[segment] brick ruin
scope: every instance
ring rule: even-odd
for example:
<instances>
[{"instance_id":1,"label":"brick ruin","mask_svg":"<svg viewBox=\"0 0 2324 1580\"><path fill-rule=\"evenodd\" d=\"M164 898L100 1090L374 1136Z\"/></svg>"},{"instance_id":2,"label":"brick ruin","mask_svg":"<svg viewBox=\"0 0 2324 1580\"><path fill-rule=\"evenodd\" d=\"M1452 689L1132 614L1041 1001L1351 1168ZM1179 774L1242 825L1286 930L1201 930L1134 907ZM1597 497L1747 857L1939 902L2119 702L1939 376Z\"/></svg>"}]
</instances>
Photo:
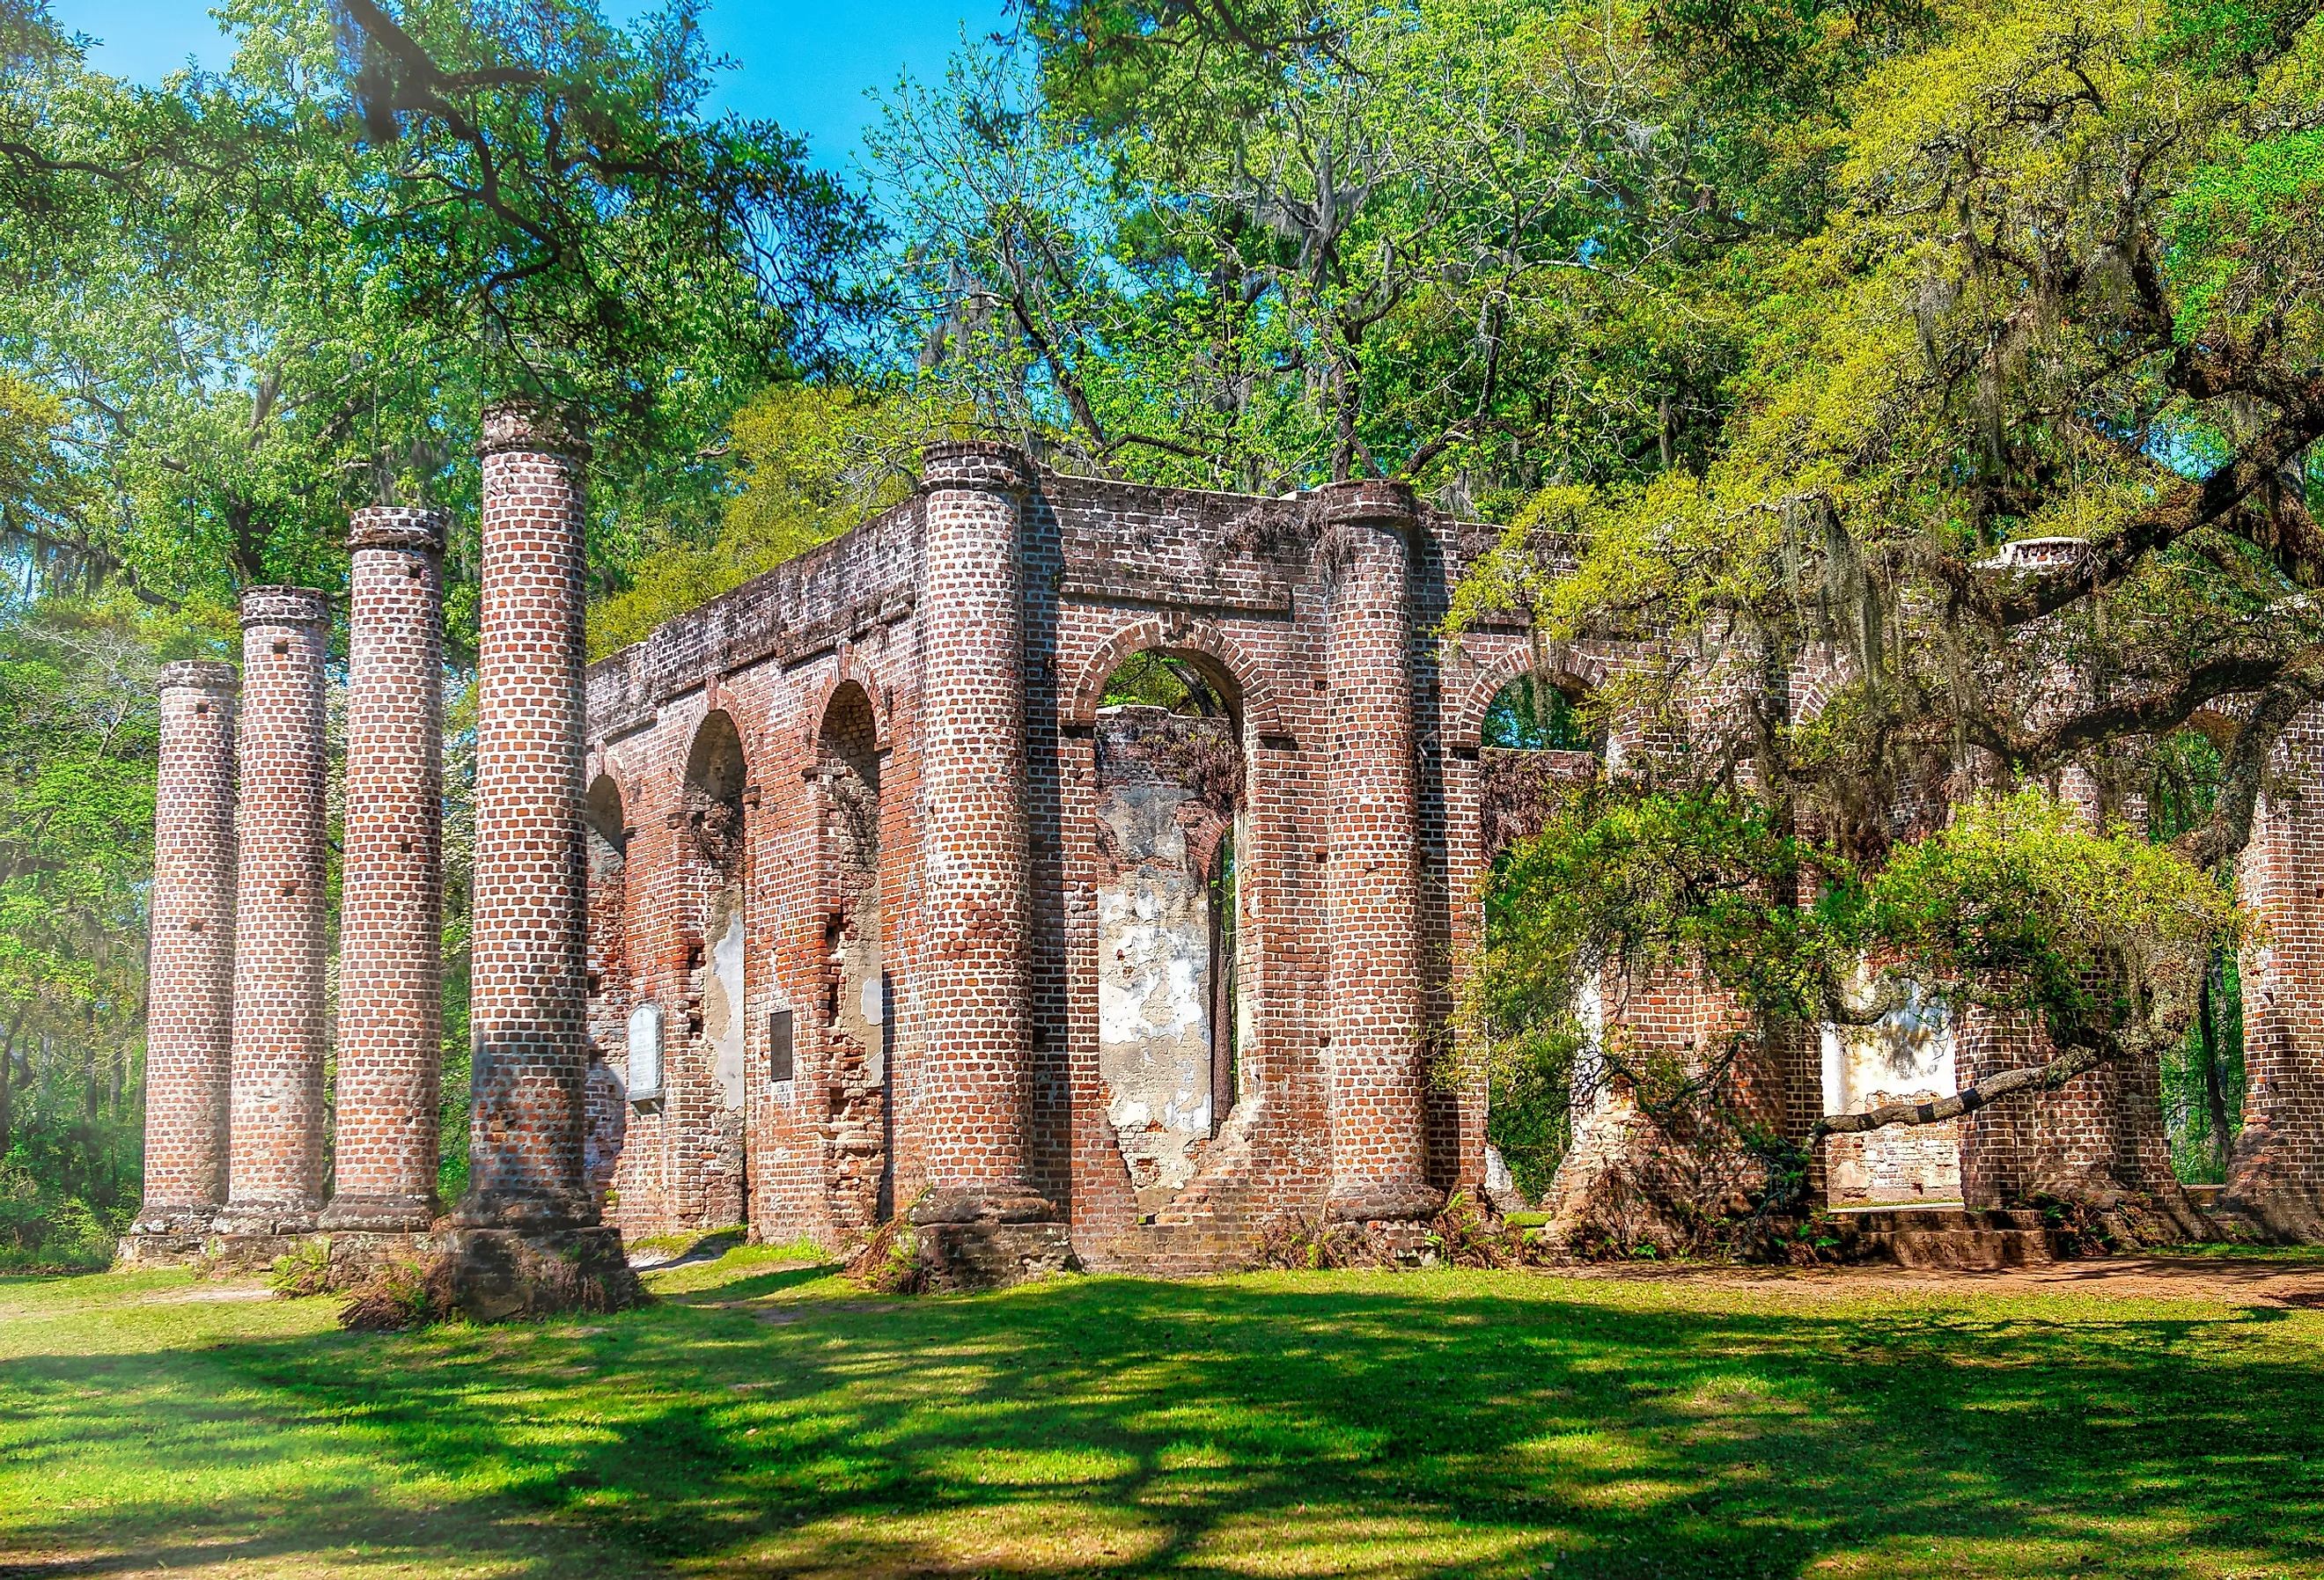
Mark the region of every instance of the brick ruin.
<instances>
[{"instance_id":1,"label":"brick ruin","mask_svg":"<svg viewBox=\"0 0 2324 1580\"><path fill-rule=\"evenodd\" d=\"M442 954L442 576L445 522L436 512L390 507L357 511L351 522L350 637L337 1026L327 996L326 656L331 600L318 588L256 586L243 592L244 666L179 663L162 672L145 1200L120 1255L132 1265L198 1257L260 1265L322 1231L333 1273L351 1280L384 1257L446 1256L460 1302L475 1316L622 1302L635 1286L586 1172L588 872L582 791L584 440L525 405L489 410L484 421L476 868L471 934L473 1058L470 1189L448 1212L438 1199ZM326 1109L327 1058L336 1029L336 1080Z\"/></svg>"},{"instance_id":2,"label":"brick ruin","mask_svg":"<svg viewBox=\"0 0 2324 1580\"><path fill-rule=\"evenodd\" d=\"M144 1234L341 1229L643 1235L723 1228L839 1248L902 1214L939 1282L996 1283L1066 1265L1178 1273L1236 1265L1285 1214L1360 1225L1385 1254L1412 1256L1449 1191L1507 1191L1488 1146L1481 1083L1430 1079L1489 861L1530 827L1545 790L1599 774L1639 742L1619 725L1592 749L1506 750L1483 738L1495 696L1522 676L1582 694L1627 658L1597 647L1544 648L1513 614L1439 642L1449 590L1499 530L1453 520L1387 482L1353 482L1271 500L1058 475L991 443L934 446L911 499L581 671L579 442L541 418L503 408L487 426L475 952L473 1187L446 1221L433 1198L438 822L440 523L411 511L357 518L334 1198L320 1179L320 595L253 588L240 690L225 665L176 665L165 676ZM2246 867L2273 940L2249 966L2251 1118L2228 1197L2282 1233L2313 1233L2323 1164L2323 818L2272 796ZM1827 1200L2011 1200L2074 1170L2131 1192L2173 1191L2151 1073L2099 1071L2050 1096L1935 1128L1845 1139L1818 1161ZM1919 1007L1871 1031L1768 1043L1745 1079L1752 1105L1795 1136L1824 1111L1937 1092L2039 1052L2029 1030ZM1735 1028L1733 1006L1682 978L1637 985L1600 1008L1620 1036L1692 1049ZM1195 671L1222 706L1212 717L1105 704L1108 679L1147 651ZM1618 1091L1591 1104L1557 1189L1582 1193L1637 1123ZM2285 767L2312 778L2324 725L2285 744ZM243 812L238 864L231 806L238 738Z\"/></svg>"}]
</instances>

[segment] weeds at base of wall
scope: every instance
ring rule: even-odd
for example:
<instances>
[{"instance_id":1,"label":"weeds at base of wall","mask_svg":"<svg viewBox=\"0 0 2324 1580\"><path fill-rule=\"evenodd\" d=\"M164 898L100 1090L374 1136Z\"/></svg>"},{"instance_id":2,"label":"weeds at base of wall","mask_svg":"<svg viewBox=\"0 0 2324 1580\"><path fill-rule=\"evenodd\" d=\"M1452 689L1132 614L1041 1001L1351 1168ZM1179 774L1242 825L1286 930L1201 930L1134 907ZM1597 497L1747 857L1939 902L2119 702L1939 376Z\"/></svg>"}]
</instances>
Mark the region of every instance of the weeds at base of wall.
<instances>
[{"instance_id":1,"label":"weeds at base of wall","mask_svg":"<svg viewBox=\"0 0 2324 1580\"><path fill-rule=\"evenodd\" d=\"M1454 1192L1432 1221L1423 1239L1423 1264L1479 1270L1553 1265L1562 1260L1519 1225L1471 1201L1464 1193ZM1318 1270L1400 1267L1410 1263L1383 1255L1362 1224L1327 1222L1294 1209L1276 1215L1264 1228L1256 1253L1257 1265L1287 1270Z\"/></svg>"},{"instance_id":2,"label":"weeds at base of wall","mask_svg":"<svg viewBox=\"0 0 2324 1580\"><path fill-rule=\"evenodd\" d=\"M294 1299L327 1294L332 1289L329 1241L318 1238L307 1241L273 1261L266 1281L278 1298Z\"/></svg>"},{"instance_id":3,"label":"weeds at base of wall","mask_svg":"<svg viewBox=\"0 0 2324 1580\"><path fill-rule=\"evenodd\" d=\"M846 1260L845 1275L868 1291L884 1294L918 1294L927 1289L927 1270L919 1259L917 1233L900 1214L883 1224Z\"/></svg>"},{"instance_id":4,"label":"weeds at base of wall","mask_svg":"<svg viewBox=\"0 0 2324 1580\"><path fill-rule=\"evenodd\" d=\"M380 1332L411 1331L453 1319L458 1313L450 1258L438 1254L424 1261L397 1260L383 1263L350 1294L337 1318L343 1330Z\"/></svg>"}]
</instances>

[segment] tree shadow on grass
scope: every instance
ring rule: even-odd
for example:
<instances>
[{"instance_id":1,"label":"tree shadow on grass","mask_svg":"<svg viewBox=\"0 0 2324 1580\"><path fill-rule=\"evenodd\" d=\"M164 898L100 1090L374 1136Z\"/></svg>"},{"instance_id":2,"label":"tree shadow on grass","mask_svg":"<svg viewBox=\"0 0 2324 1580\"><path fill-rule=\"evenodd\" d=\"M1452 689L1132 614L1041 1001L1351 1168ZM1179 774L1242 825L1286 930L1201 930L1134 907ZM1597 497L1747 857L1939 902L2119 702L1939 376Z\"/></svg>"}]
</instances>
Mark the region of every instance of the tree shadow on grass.
<instances>
[{"instance_id":1,"label":"tree shadow on grass","mask_svg":"<svg viewBox=\"0 0 2324 1580\"><path fill-rule=\"evenodd\" d=\"M788 1288L788 1269L632 1314L522 1329L453 1329L402 1340L333 1335L228 1344L207 1358L277 1407L360 1434L364 1450L492 1493L484 1521L537 1509L558 1531L595 1530L630 1552L711 1572L1242 1575L1261 1559L1335 1575L1484 1574L1796 1575L1840 1553L1878 1573L2181 1575L2204 1568L2313 1568L2324 1557L2317 1531L2283 1513L2312 1491L2305 1462L2324 1450L2324 1370L2286 1327L2029 1300L1839 1306L1727 1296L1724 1309L1539 1279L1331 1278L1176 1285L1110 1279L1062 1280L992 1298L883 1304L796 1298L797 1320L778 1327L697 1302ZM87 1370L51 1355L10 1364L13 1396L95 1426ZM85 1532L86 1517L60 1509L49 1523L55 1546ZM329 1515L286 1504L282 1526ZM199 1432L173 1440L172 1454L201 1452Z\"/></svg>"}]
</instances>

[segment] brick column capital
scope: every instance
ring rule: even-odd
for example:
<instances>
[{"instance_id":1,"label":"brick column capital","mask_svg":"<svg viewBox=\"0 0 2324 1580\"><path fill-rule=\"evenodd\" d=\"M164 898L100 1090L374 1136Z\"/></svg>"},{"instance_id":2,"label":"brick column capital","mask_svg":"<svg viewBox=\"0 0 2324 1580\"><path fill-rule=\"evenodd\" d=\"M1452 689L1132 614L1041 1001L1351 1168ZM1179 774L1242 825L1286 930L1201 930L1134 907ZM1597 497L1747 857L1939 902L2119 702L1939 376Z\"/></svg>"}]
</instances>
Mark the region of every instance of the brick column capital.
<instances>
[{"instance_id":1,"label":"brick column capital","mask_svg":"<svg viewBox=\"0 0 2324 1580\"><path fill-rule=\"evenodd\" d=\"M370 550L402 550L440 554L447 542L448 522L446 513L431 508L401 506L369 506L355 511L351 517L347 545L351 552Z\"/></svg>"},{"instance_id":2,"label":"brick column capital","mask_svg":"<svg viewBox=\"0 0 2324 1580\"><path fill-rule=\"evenodd\" d=\"M244 630L262 625L293 626L327 626L330 622L329 596L319 589L294 586L265 585L246 587L240 596L240 624Z\"/></svg>"},{"instance_id":3,"label":"brick column capital","mask_svg":"<svg viewBox=\"0 0 2324 1580\"><path fill-rule=\"evenodd\" d=\"M1013 494L1026 489L1034 469L1030 462L1014 448L989 441L947 441L928 446L922 451L924 492L954 489Z\"/></svg>"},{"instance_id":4,"label":"brick column capital","mask_svg":"<svg viewBox=\"0 0 2324 1580\"><path fill-rule=\"evenodd\" d=\"M524 397L510 397L486 406L483 413L476 452L481 457L510 453L532 453L559 456L585 463L594 453L586 436L586 422L577 412Z\"/></svg>"},{"instance_id":5,"label":"brick column capital","mask_svg":"<svg viewBox=\"0 0 2324 1580\"><path fill-rule=\"evenodd\" d=\"M1313 494L1328 526L1368 525L1394 530L1408 529L1416 521L1418 513L1416 499L1409 486L1401 481L1387 479L1360 479L1321 486Z\"/></svg>"},{"instance_id":6,"label":"brick column capital","mask_svg":"<svg viewBox=\"0 0 2324 1580\"><path fill-rule=\"evenodd\" d=\"M201 660L182 660L165 665L159 673L156 682L157 693L176 689L190 689L226 694L237 693L240 688L240 672L230 663Z\"/></svg>"}]
</instances>

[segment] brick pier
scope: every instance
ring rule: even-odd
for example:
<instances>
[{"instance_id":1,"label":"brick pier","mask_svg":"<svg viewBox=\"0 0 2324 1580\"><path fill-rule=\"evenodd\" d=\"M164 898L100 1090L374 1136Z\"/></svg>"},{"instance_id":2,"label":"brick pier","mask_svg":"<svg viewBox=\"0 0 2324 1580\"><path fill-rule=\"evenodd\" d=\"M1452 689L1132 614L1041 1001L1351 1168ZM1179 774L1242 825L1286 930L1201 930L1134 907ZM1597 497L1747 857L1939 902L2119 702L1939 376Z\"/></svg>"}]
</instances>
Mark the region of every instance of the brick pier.
<instances>
[{"instance_id":1,"label":"brick pier","mask_svg":"<svg viewBox=\"0 0 2324 1580\"><path fill-rule=\"evenodd\" d=\"M1428 1185L1422 1065L1421 904L1413 701L1410 547L1416 509L1408 494L1390 484L1361 481L1322 492L1330 577L1326 710L1327 844L1321 853L1330 933L1332 1166L1328 1215L1342 1221L1408 1224L1433 1216L1443 1197Z\"/></svg>"},{"instance_id":2,"label":"brick pier","mask_svg":"<svg viewBox=\"0 0 2324 1580\"><path fill-rule=\"evenodd\" d=\"M405 507L373 507L356 512L351 523L351 598L333 1197L320 1222L324 1229L398 1233L425 1232L437 1215L438 1117L441 1032L442 554L447 523L439 512Z\"/></svg>"},{"instance_id":3,"label":"brick pier","mask_svg":"<svg viewBox=\"0 0 2324 1580\"><path fill-rule=\"evenodd\" d=\"M925 1076L918 1095L929 1189L914 1211L939 1264L1065 1261L1067 1248L1052 1204L1031 1186L1028 1168L1032 895L1027 820L1026 707L1021 502L1028 468L1021 457L1000 445L971 443L934 446L926 455L922 802L925 818L927 955L945 986L927 1000Z\"/></svg>"},{"instance_id":4,"label":"brick pier","mask_svg":"<svg viewBox=\"0 0 2324 1580\"><path fill-rule=\"evenodd\" d=\"M462 1227L559 1230L595 1224L599 1211L585 1177L582 1142L588 1044L586 1019L587 947L582 734L584 518L580 468L589 451L577 431L524 404L506 403L484 417L475 890L473 900L471 1016L473 1044L470 1187L453 1215Z\"/></svg>"},{"instance_id":5,"label":"brick pier","mask_svg":"<svg viewBox=\"0 0 2324 1580\"><path fill-rule=\"evenodd\" d=\"M239 677L229 664L189 660L165 666L159 678L160 742L156 791L155 870L152 893L143 1197L134 1230L146 1234L183 1234L207 1231L226 1197L234 1008L236 855L235 725Z\"/></svg>"},{"instance_id":6,"label":"brick pier","mask_svg":"<svg viewBox=\"0 0 2324 1580\"><path fill-rule=\"evenodd\" d=\"M229 1199L216 1225L224 1234L273 1235L310 1232L324 1204L325 975L327 967L325 666L330 616L325 593L298 587L257 587L243 593L244 687L240 725L241 818L237 874Z\"/></svg>"}]
</instances>

